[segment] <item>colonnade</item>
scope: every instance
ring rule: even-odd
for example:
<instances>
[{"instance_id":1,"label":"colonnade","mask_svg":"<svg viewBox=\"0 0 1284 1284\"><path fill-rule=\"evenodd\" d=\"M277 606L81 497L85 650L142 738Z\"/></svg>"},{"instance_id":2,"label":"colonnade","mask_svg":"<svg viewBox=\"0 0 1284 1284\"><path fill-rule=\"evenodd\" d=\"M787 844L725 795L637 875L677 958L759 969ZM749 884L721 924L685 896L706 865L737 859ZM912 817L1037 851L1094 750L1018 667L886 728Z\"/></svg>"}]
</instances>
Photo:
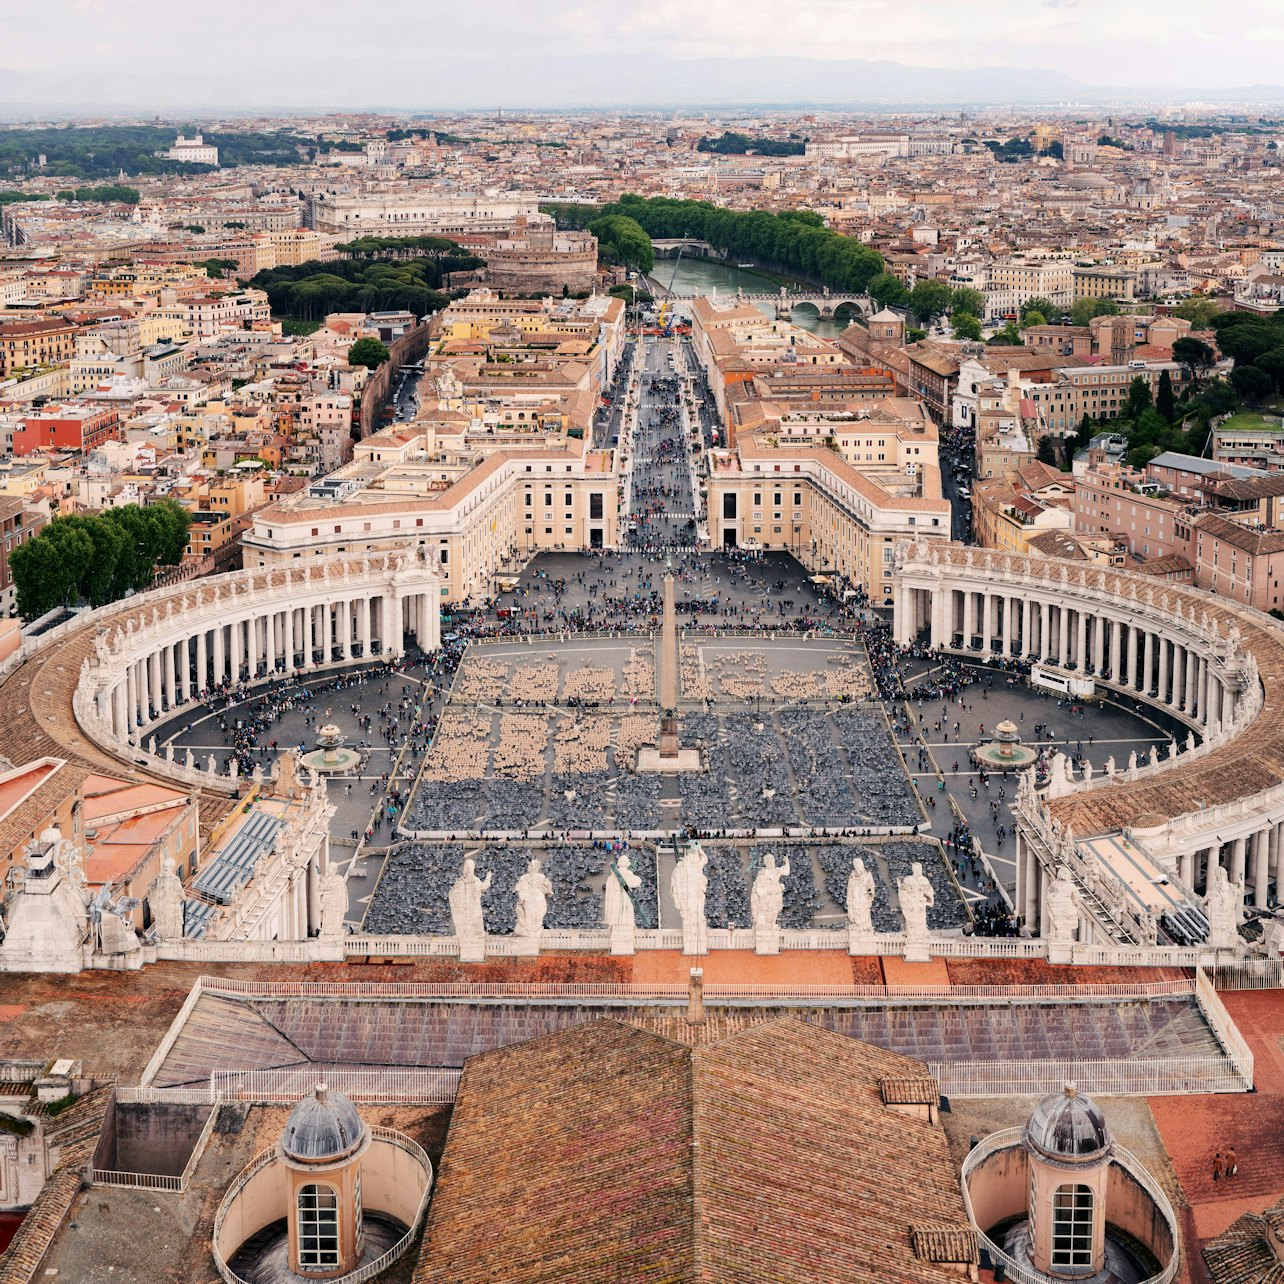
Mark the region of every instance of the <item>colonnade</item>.
<instances>
[{"instance_id":1,"label":"colonnade","mask_svg":"<svg viewBox=\"0 0 1284 1284\"><path fill-rule=\"evenodd\" d=\"M116 740L126 740L163 715L241 683L333 665L400 656L409 634L427 651L440 645L440 583L424 563L388 557L360 565L362 573L352 574L351 564L323 564L305 568L237 573L206 582L192 593L177 589L160 604L117 627L109 645L99 642L94 688L95 711Z\"/></svg>"},{"instance_id":2,"label":"colonnade","mask_svg":"<svg viewBox=\"0 0 1284 1284\"><path fill-rule=\"evenodd\" d=\"M895 588L895 638L902 645L929 639L933 649L978 659L1018 658L1084 677L1161 709L1204 733L1199 749L1111 777L1102 776L1035 803L1044 825L1054 818L1084 836L1117 833L1142 846L1187 890L1204 895L1211 870L1222 866L1232 883L1242 884L1246 903L1265 907L1278 898L1284 879L1284 781L1271 765L1284 734L1268 713L1284 670L1284 641L1274 623L1198 592L1110 569L933 543L917 543L899 551ZM1019 831L1016 911L1037 924L1050 875L1060 858Z\"/></svg>"},{"instance_id":3,"label":"colonnade","mask_svg":"<svg viewBox=\"0 0 1284 1284\"><path fill-rule=\"evenodd\" d=\"M936 584L926 588L904 584L898 604L898 640L906 642L927 631L934 649L976 655L1026 659L1107 683L1161 705L1213 734L1230 714L1227 686L1219 666L1209 660L1207 643L1174 627L1174 621L1144 616L1121 601L1113 610L1107 604L1064 596L1051 584L1043 595L1027 587L1018 592L994 588Z\"/></svg>"}]
</instances>

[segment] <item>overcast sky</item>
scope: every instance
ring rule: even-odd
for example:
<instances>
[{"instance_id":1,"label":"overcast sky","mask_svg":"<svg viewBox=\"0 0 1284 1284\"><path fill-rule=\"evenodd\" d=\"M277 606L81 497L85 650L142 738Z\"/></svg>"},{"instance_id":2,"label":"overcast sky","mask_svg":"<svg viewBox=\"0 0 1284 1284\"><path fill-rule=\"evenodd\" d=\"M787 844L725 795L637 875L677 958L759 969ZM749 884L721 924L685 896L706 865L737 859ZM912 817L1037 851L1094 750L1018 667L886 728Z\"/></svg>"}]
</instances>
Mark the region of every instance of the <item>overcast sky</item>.
<instances>
[{"instance_id":1,"label":"overcast sky","mask_svg":"<svg viewBox=\"0 0 1284 1284\"><path fill-rule=\"evenodd\" d=\"M1000 67L1058 72L1097 87L1233 87L1284 81L1284 0L834 0L487 0L474 4L433 0L388 0L364 6L349 0L223 0L196 6L173 0L43 0L37 4L8 4L0 39L0 99L170 102L188 92L193 102L429 106L506 102L529 105L571 101L562 84L581 67L601 73L604 58L623 61L631 76L654 72L675 103L700 99L698 77L661 61L786 56L816 59L885 59L919 68ZM745 97L770 98L769 85L758 84Z\"/></svg>"}]
</instances>

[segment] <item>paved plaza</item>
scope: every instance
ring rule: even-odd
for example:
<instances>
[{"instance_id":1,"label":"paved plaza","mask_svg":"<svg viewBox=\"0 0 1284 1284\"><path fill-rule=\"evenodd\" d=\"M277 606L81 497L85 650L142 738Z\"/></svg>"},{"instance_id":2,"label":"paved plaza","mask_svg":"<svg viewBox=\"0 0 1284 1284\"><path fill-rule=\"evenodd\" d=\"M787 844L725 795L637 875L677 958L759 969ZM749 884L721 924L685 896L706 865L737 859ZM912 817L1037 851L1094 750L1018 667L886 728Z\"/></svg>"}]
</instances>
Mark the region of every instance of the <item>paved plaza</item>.
<instances>
[{"instance_id":1,"label":"paved plaza","mask_svg":"<svg viewBox=\"0 0 1284 1284\"><path fill-rule=\"evenodd\" d=\"M547 846L566 833L565 881L567 925L587 925L600 902L601 859L573 854L601 839L686 832L745 836L735 862L743 876L752 867L754 835L762 831L912 837L915 828L946 846L934 863L945 874L943 906L962 898L979 917L978 930L1011 930L1000 886L1014 883L1011 804L1016 781L975 773L966 752L1004 718L1015 722L1027 742L1104 766L1164 745L1172 729L1133 701L1071 707L1064 699L1030 689L1018 674L897 653L875 613L838 603L790 556L658 550L654 553L542 554L525 567L510 590L491 602L451 611L442 652L333 674L276 680L230 693L157 729L158 748L224 768L233 757L247 776L286 748L316 749L318 727L332 721L362 760L355 773L331 781L333 851L349 877L350 921L375 926L393 903L421 931L443 905L449 869L424 853L453 836L486 831L479 848L524 842ZM674 778L635 774L637 749L656 737L655 671L663 576L672 565L681 635L681 739L703 751L708 771ZM822 926L840 913L825 863L814 853L786 913ZM736 920L740 880L731 877L711 922ZM961 675L978 679L942 697L934 688L954 687ZM433 887L417 899L397 879ZM378 899L374 887L399 868ZM886 698L902 684L909 701ZM986 857L972 857L974 838Z\"/></svg>"}]
</instances>

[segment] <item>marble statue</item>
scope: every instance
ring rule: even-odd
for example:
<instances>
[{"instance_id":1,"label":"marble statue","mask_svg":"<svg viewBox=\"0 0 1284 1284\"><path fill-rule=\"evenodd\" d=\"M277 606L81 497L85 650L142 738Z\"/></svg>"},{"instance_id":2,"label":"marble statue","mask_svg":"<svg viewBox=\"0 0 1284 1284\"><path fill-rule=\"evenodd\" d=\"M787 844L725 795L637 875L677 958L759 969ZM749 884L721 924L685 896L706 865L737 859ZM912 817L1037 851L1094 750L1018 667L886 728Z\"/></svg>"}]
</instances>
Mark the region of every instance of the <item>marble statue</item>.
<instances>
[{"instance_id":1,"label":"marble statue","mask_svg":"<svg viewBox=\"0 0 1284 1284\"><path fill-rule=\"evenodd\" d=\"M846 905L848 924L849 946L852 953L857 952L858 942L865 940L874 932L871 910L875 895L875 883L861 856L857 855L853 858L846 891Z\"/></svg>"},{"instance_id":2,"label":"marble statue","mask_svg":"<svg viewBox=\"0 0 1284 1284\"><path fill-rule=\"evenodd\" d=\"M774 853L765 854L763 865L756 876L751 890L751 907L755 953L778 953L780 948L779 917L783 909L783 879L791 873L788 858L778 865Z\"/></svg>"},{"instance_id":3,"label":"marble statue","mask_svg":"<svg viewBox=\"0 0 1284 1284\"><path fill-rule=\"evenodd\" d=\"M348 907L347 881L332 862L326 873L321 877L319 893L320 915L319 936L324 939L334 939L342 936Z\"/></svg>"},{"instance_id":4,"label":"marble statue","mask_svg":"<svg viewBox=\"0 0 1284 1284\"><path fill-rule=\"evenodd\" d=\"M1166 750L1167 756L1170 760L1176 756L1178 746L1176 740L1172 739L1167 743Z\"/></svg>"},{"instance_id":5,"label":"marble statue","mask_svg":"<svg viewBox=\"0 0 1284 1284\"><path fill-rule=\"evenodd\" d=\"M708 932L705 908L708 881L705 871L707 857L698 841L691 841L676 865L670 879L670 894L682 922L683 940L683 953L688 956L708 953Z\"/></svg>"},{"instance_id":6,"label":"marble statue","mask_svg":"<svg viewBox=\"0 0 1284 1284\"><path fill-rule=\"evenodd\" d=\"M624 852L608 870L604 899L604 918L608 928L611 954L630 954L634 953L635 933L635 911L633 893L641 886L642 880L631 868L630 856Z\"/></svg>"},{"instance_id":7,"label":"marble statue","mask_svg":"<svg viewBox=\"0 0 1284 1284\"><path fill-rule=\"evenodd\" d=\"M1243 895L1243 882L1232 883L1224 866L1218 864L1210 866L1205 899L1205 912L1210 924L1208 944L1214 948L1233 948L1240 943L1238 931L1241 914Z\"/></svg>"},{"instance_id":8,"label":"marble statue","mask_svg":"<svg viewBox=\"0 0 1284 1284\"><path fill-rule=\"evenodd\" d=\"M448 900L454 931L459 943L460 961L479 962L484 958L485 927L482 906L482 895L491 885L494 873L489 871L484 880L476 876L474 859L466 858L461 873L449 890Z\"/></svg>"},{"instance_id":9,"label":"marble statue","mask_svg":"<svg viewBox=\"0 0 1284 1284\"><path fill-rule=\"evenodd\" d=\"M901 879L898 885L900 908L904 923L907 961L927 961L931 958L928 946L929 931L927 921L927 911L934 903L934 889L923 873L922 863L914 862L910 874Z\"/></svg>"},{"instance_id":10,"label":"marble statue","mask_svg":"<svg viewBox=\"0 0 1284 1284\"><path fill-rule=\"evenodd\" d=\"M193 749L189 746L185 748L185 760L184 765L188 771L195 769L195 761Z\"/></svg>"},{"instance_id":11,"label":"marble statue","mask_svg":"<svg viewBox=\"0 0 1284 1284\"><path fill-rule=\"evenodd\" d=\"M1263 921L1263 928L1262 945L1268 958L1278 960L1284 952L1284 917L1277 916Z\"/></svg>"},{"instance_id":12,"label":"marble statue","mask_svg":"<svg viewBox=\"0 0 1284 1284\"><path fill-rule=\"evenodd\" d=\"M532 856L524 874L516 881L516 918L514 936L537 943L541 935L548 906L548 898L553 894L553 886L542 870L541 860Z\"/></svg>"},{"instance_id":13,"label":"marble statue","mask_svg":"<svg viewBox=\"0 0 1284 1284\"><path fill-rule=\"evenodd\" d=\"M1138 764L1138 756L1136 750L1134 749L1129 752L1128 769L1129 773L1135 774Z\"/></svg>"},{"instance_id":14,"label":"marble statue","mask_svg":"<svg viewBox=\"0 0 1284 1284\"><path fill-rule=\"evenodd\" d=\"M1186 752L1193 752L1196 747L1196 740L1193 731L1188 731L1186 742Z\"/></svg>"},{"instance_id":15,"label":"marble statue","mask_svg":"<svg viewBox=\"0 0 1284 1284\"><path fill-rule=\"evenodd\" d=\"M1159 761L1159 752L1156 746L1152 744L1149 749L1149 754L1148 761L1150 765L1156 765Z\"/></svg>"},{"instance_id":16,"label":"marble statue","mask_svg":"<svg viewBox=\"0 0 1284 1284\"><path fill-rule=\"evenodd\" d=\"M1079 922L1079 896L1069 868L1062 863L1049 885L1046 904L1047 922L1047 935L1050 948L1067 945L1075 941Z\"/></svg>"},{"instance_id":17,"label":"marble statue","mask_svg":"<svg viewBox=\"0 0 1284 1284\"><path fill-rule=\"evenodd\" d=\"M170 855L164 855L161 869L148 889L148 902L157 940L161 942L182 940L184 933L184 899L182 883L176 872L175 860Z\"/></svg>"},{"instance_id":18,"label":"marble statue","mask_svg":"<svg viewBox=\"0 0 1284 1284\"><path fill-rule=\"evenodd\" d=\"M1115 776L1117 770L1114 755L1107 756L1105 764L1105 771L1107 776L1111 777Z\"/></svg>"},{"instance_id":19,"label":"marble statue","mask_svg":"<svg viewBox=\"0 0 1284 1284\"><path fill-rule=\"evenodd\" d=\"M1090 761L1085 760L1082 768L1084 785L1091 784L1094 772L1094 769Z\"/></svg>"}]
</instances>

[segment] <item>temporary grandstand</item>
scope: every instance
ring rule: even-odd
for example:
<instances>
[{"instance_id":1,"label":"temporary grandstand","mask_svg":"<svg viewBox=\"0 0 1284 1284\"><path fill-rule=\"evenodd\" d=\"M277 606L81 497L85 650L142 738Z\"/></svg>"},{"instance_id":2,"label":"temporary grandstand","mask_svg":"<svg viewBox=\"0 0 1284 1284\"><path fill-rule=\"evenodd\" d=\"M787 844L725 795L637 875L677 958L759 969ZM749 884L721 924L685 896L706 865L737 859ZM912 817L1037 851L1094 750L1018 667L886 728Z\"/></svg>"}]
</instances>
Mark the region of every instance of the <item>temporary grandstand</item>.
<instances>
[{"instance_id":1,"label":"temporary grandstand","mask_svg":"<svg viewBox=\"0 0 1284 1284\"><path fill-rule=\"evenodd\" d=\"M471 1056L606 1016L655 1028L684 1016L688 992L681 986L583 985L511 986L290 983L251 983L201 978L143 1077L143 1087L155 1093L290 1100L321 1076L351 1095L366 1099L451 1100L462 1064ZM946 1096L1043 1093L1073 1077L1087 1091L1128 1094L1238 1092L1251 1086L1192 979L1093 986L982 986L898 991L888 986L829 987L812 995L756 987L710 986L705 992L710 1030L721 1030L787 1011L831 1030L929 1063Z\"/></svg>"}]
</instances>

